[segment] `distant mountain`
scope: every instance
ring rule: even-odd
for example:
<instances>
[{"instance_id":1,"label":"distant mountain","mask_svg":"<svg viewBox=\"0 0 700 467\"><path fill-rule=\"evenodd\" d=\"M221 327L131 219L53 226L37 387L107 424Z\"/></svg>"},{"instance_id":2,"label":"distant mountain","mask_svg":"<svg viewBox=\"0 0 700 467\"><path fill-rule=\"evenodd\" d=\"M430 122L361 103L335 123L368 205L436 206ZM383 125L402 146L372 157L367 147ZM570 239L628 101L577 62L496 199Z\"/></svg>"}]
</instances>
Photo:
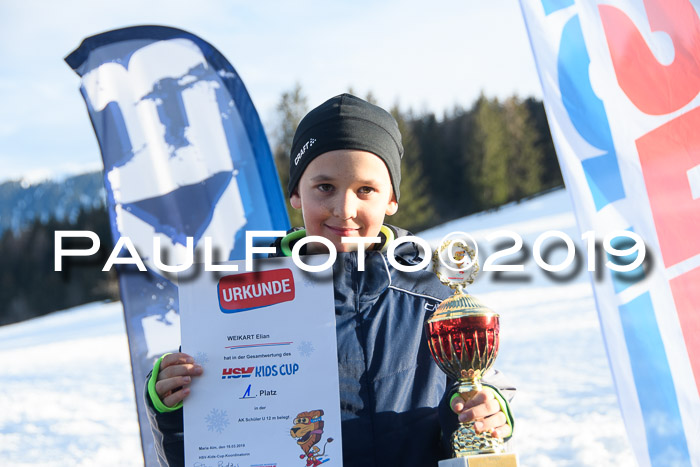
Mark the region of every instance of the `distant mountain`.
<instances>
[{"instance_id":1,"label":"distant mountain","mask_svg":"<svg viewBox=\"0 0 700 467\"><path fill-rule=\"evenodd\" d=\"M62 220L75 221L81 208L95 208L105 204L105 193L102 171L88 173L72 176L58 180L48 180L40 183L32 184L22 181L8 181L0 184L0 237L7 231L18 232L36 219L46 222L51 218Z\"/></svg>"}]
</instances>

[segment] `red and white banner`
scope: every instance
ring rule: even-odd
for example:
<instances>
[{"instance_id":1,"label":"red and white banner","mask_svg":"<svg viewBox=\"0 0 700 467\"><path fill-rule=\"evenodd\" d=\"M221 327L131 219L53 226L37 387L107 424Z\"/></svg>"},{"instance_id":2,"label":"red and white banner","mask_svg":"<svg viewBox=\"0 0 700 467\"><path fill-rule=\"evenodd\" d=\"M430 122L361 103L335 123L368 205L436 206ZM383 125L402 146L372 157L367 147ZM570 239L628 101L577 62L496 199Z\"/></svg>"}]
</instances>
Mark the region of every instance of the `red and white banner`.
<instances>
[{"instance_id":1,"label":"red and white banner","mask_svg":"<svg viewBox=\"0 0 700 467\"><path fill-rule=\"evenodd\" d=\"M581 232L593 231L597 240L614 231L632 231L643 239L644 245L616 245L624 253L610 261L623 266L645 253L644 266L630 272L605 271L603 280L592 280L603 334L629 438L640 466L700 465L700 31L699 2L686 0L520 0L544 92L545 107L567 189L571 195Z\"/></svg>"}]
</instances>

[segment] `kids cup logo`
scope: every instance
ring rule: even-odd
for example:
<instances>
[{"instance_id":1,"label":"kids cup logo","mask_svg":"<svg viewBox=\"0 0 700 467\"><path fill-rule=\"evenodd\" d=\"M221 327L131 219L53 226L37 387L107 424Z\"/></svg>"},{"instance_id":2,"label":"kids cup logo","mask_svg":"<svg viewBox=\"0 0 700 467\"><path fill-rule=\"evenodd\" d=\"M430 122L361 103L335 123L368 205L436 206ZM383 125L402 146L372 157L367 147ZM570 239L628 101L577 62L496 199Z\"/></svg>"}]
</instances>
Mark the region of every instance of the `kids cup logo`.
<instances>
[{"instance_id":1,"label":"kids cup logo","mask_svg":"<svg viewBox=\"0 0 700 467\"><path fill-rule=\"evenodd\" d=\"M267 306L294 300L295 296L295 289L293 275L291 269L277 269L268 271L252 272L226 276L220 279L218 285L218 296L221 311L225 313L234 313Z\"/></svg>"}]
</instances>

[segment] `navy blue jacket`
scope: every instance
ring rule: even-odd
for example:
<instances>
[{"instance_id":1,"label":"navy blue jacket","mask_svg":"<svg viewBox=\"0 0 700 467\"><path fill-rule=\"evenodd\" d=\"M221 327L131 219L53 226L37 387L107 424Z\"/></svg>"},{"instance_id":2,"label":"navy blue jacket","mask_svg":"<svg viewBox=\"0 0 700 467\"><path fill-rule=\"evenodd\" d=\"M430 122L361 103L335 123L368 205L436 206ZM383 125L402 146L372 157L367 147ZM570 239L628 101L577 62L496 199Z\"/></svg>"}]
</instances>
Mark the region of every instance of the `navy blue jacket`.
<instances>
[{"instance_id":1,"label":"navy blue jacket","mask_svg":"<svg viewBox=\"0 0 700 467\"><path fill-rule=\"evenodd\" d=\"M457 424L457 416L448 408L448 397L452 391L446 391L446 378L433 361L428 348L423 324L438 304L453 292L440 283L432 272L424 271L406 273L393 268L387 259L386 253L371 251L365 255L365 272L357 271L357 252L339 253L333 268L342 427L343 462L346 467L399 466L435 466L438 460L451 457L448 439ZM147 397L151 423L160 457L167 458L171 465L182 465L182 411L162 414L156 413ZM396 249L396 262L408 265L420 263L419 252L412 243L405 243ZM498 373L492 373L484 382L497 387L508 400L514 391ZM406 231L395 229L397 236L407 235Z\"/></svg>"}]
</instances>

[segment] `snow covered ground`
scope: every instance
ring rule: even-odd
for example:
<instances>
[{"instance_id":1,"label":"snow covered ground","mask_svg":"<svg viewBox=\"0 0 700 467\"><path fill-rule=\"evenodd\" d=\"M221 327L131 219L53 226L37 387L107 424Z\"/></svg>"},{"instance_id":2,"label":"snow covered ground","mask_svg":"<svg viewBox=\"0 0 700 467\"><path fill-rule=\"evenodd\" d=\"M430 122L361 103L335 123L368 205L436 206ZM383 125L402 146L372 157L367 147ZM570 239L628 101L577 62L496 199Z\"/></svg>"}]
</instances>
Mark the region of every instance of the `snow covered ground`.
<instances>
[{"instance_id":1,"label":"snow covered ground","mask_svg":"<svg viewBox=\"0 0 700 467\"><path fill-rule=\"evenodd\" d=\"M524 264L524 271L513 277L482 273L470 291L502 316L502 343L496 366L508 375L519 389L513 407L517 422L514 444L522 466L636 466L624 429L600 332L586 268L566 270L551 279L534 263L531 253L522 257L510 256L504 261ZM47 465L142 465L142 460L125 330L119 303L87 305L23 323L0 327L0 358L4 372L0 389L0 466ZM474 234L483 253L490 254L496 249L483 237L494 230L507 229L522 235L525 247L532 247L535 237L547 230L559 230L577 239L575 221L566 191L559 190L523 203L506 206L498 211L471 216L419 234L433 243L449 232L459 230ZM562 260L563 251L549 259L553 265Z\"/></svg>"},{"instance_id":2,"label":"snow covered ground","mask_svg":"<svg viewBox=\"0 0 700 467\"><path fill-rule=\"evenodd\" d=\"M0 357L4 374L0 386L0 466L40 465L45 466L94 466L143 464L126 334L122 316L121 303L101 304L96 303L56 313L37 319L0 328Z\"/></svg>"}]
</instances>

